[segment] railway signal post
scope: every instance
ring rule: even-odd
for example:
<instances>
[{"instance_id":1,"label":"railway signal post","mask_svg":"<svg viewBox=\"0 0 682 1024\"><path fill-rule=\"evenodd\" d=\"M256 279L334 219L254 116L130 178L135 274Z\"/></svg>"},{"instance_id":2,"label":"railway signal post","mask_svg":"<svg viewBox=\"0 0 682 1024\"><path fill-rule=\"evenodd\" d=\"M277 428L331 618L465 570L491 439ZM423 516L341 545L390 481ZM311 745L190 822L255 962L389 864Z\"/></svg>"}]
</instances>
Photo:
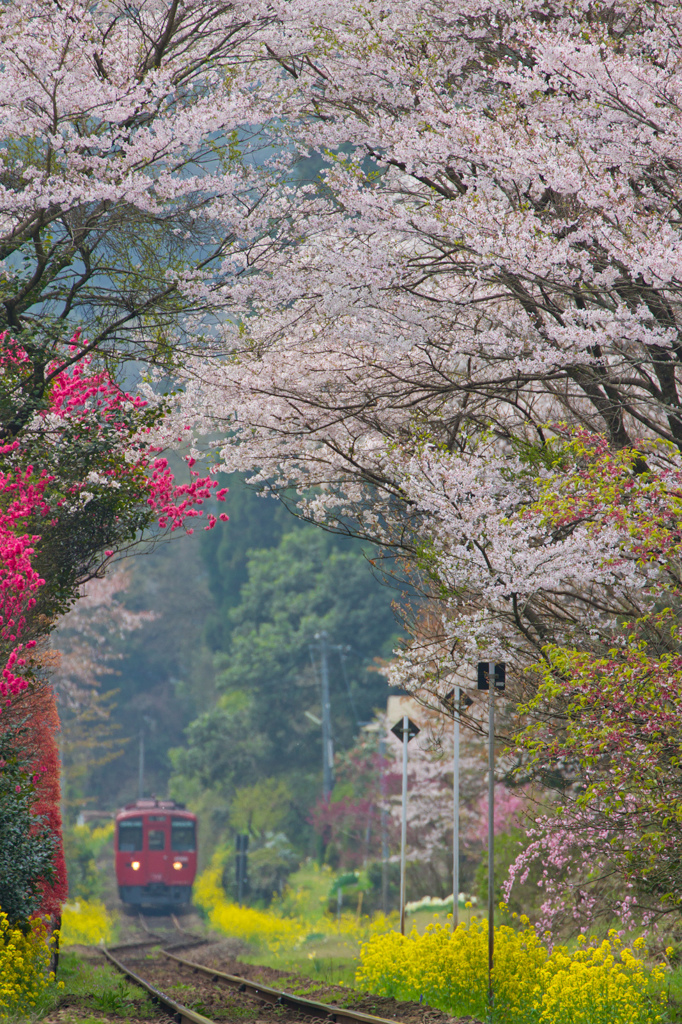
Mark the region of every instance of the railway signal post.
<instances>
[{"instance_id":1,"label":"railway signal post","mask_svg":"<svg viewBox=\"0 0 682 1024\"><path fill-rule=\"evenodd\" d=\"M496 691L505 691L506 663L478 662L478 690L489 692L488 701L489 714L488 731L488 1000L491 1010L493 1005L493 993L492 976L494 953L494 787L495 783L494 772L495 767L494 750L494 696Z\"/></svg>"}]
</instances>

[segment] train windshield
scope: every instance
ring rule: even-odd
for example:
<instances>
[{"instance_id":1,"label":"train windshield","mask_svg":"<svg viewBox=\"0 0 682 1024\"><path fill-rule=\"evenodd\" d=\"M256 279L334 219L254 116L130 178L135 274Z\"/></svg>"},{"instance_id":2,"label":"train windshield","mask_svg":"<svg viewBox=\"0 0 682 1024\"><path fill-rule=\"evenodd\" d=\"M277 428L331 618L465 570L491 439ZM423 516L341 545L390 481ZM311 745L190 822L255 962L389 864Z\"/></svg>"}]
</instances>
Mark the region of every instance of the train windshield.
<instances>
[{"instance_id":1,"label":"train windshield","mask_svg":"<svg viewBox=\"0 0 682 1024\"><path fill-rule=\"evenodd\" d=\"M173 819L171 825L171 849L176 852L194 851L196 847L195 832L195 825L194 821L186 819Z\"/></svg>"},{"instance_id":2,"label":"train windshield","mask_svg":"<svg viewBox=\"0 0 682 1024\"><path fill-rule=\"evenodd\" d=\"M134 852L143 850L143 822L142 818L133 818L120 821L118 825L118 849L122 852Z\"/></svg>"},{"instance_id":3,"label":"train windshield","mask_svg":"<svg viewBox=\"0 0 682 1024\"><path fill-rule=\"evenodd\" d=\"M148 834L148 842L149 850L163 850L165 847L165 832L160 829L151 829Z\"/></svg>"}]
</instances>

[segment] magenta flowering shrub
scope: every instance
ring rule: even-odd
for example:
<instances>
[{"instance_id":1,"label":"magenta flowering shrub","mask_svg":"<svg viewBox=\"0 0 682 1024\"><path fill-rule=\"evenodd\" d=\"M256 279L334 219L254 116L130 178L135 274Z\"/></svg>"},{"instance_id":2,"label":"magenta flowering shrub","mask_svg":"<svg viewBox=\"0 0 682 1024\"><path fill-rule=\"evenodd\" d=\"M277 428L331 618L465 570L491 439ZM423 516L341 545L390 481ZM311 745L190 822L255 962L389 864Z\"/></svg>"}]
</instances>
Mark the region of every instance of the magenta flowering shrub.
<instances>
[{"instance_id":1,"label":"magenta flowering shrub","mask_svg":"<svg viewBox=\"0 0 682 1024\"><path fill-rule=\"evenodd\" d=\"M28 789L10 778L9 757L0 766L0 845L10 861L3 864L0 903L13 920L25 920L32 912L57 916L67 890L61 834L59 754L55 737L60 725L53 691L46 685L39 642L49 633L58 617L78 598L82 582L103 574L114 555L139 540L149 526L172 532L205 515L202 506L212 496L223 502L226 494L211 477L200 477L189 457L189 483L177 482L163 454L163 444L173 440L165 426L169 410L165 402L124 392L105 369L97 367L78 331L45 365L5 334L0 359L0 436L7 439L0 449L0 736L13 751L20 735L26 776L33 780ZM25 400L39 375L45 378L41 398L32 406ZM206 529L214 527L217 517L210 512Z\"/></svg>"},{"instance_id":2,"label":"magenta flowering shrub","mask_svg":"<svg viewBox=\"0 0 682 1024\"><path fill-rule=\"evenodd\" d=\"M26 614L36 603L35 593L45 582L30 563L38 536L19 532L24 521L46 511L48 506L43 496L47 481L44 476L32 483L33 467L29 466L24 472L5 473L0 470L0 497L7 502L6 508L0 510L0 636L9 648L0 683L0 692L15 692L24 685L20 671L26 662L25 651L34 646L36 641L29 640L25 645L20 639L26 624ZM18 442L0 447L0 457L19 448Z\"/></svg>"},{"instance_id":3,"label":"magenta flowering shrub","mask_svg":"<svg viewBox=\"0 0 682 1024\"><path fill-rule=\"evenodd\" d=\"M74 601L79 584L101 572L118 550L139 538L144 529L155 524L172 532L183 527L192 534L188 521L204 517L207 499L225 500L226 489L194 469L194 459L188 457L189 483L177 482L158 442L159 428L168 414L168 406L122 391L106 370L96 369L77 331L69 342L61 363L52 362L46 369L50 380L44 403L18 431L18 436L0 447L0 647L2 662L0 693L10 696L24 689L31 674L29 662L38 637L48 631L55 615ZM27 351L5 334L0 359L0 395L6 436L12 428L10 399L36 371ZM206 529L212 529L219 517L208 511Z\"/></svg>"}]
</instances>

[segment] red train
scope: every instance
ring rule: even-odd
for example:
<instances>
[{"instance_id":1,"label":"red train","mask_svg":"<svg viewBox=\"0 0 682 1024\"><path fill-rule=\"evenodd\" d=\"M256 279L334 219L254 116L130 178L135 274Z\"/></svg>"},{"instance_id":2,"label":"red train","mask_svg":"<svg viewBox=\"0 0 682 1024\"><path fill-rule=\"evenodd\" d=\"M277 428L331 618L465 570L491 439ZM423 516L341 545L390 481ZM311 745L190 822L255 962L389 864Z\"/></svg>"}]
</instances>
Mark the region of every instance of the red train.
<instances>
[{"instance_id":1,"label":"red train","mask_svg":"<svg viewBox=\"0 0 682 1024\"><path fill-rule=\"evenodd\" d=\"M196 872L197 845L196 838L197 817L172 800L140 799L121 810L116 816L115 859L119 895L122 902L132 908L181 909L190 905L192 886Z\"/></svg>"}]
</instances>

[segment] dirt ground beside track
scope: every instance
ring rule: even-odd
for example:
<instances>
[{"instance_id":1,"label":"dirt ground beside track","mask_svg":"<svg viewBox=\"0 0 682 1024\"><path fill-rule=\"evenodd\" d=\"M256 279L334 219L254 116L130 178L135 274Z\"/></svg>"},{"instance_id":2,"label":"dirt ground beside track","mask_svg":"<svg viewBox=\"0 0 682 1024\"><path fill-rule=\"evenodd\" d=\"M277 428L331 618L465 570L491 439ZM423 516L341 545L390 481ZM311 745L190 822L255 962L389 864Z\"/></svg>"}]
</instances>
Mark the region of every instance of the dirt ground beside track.
<instances>
[{"instance_id":1,"label":"dirt ground beside track","mask_svg":"<svg viewBox=\"0 0 682 1024\"><path fill-rule=\"evenodd\" d=\"M327 984L293 972L262 966L254 966L240 962L237 951L227 943L213 943L178 955L188 959L246 979L259 981L268 986L299 994L326 1004L343 1006L405 1024L473 1024L474 1018L453 1018L443 1012L415 1002L399 1001L392 998L360 993L341 986Z\"/></svg>"},{"instance_id":2,"label":"dirt ground beside track","mask_svg":"<svg viewBox=\"0 0 682 1024\"><path fill-rule=\"evenodd\" d=\"M454 1018L443 1012L415 1002L408 1002L356 992L341 986L328 984L291 972L268 967L245 964L238 957L243 948L238 942L223 940L176 952L187 959L238 976L307 997L332 1006L346 1007L404 1024L479 1024L472 1018ZM163 958L156 949L130 946L128 950L119 946L114 952L123 963L176 1001L221 1024L311 1024L311 1018L293 1010L259 1001ZM130 1005L117 1012L101 1012L89 996L63 995L57 1008L44 1018L45 1024L120 1024L124 1020L129 1024L176 1024L165 1013L146 1002L141 992L139 1004ZM105 962L101 951L82 946L74 951L91 963Z\"/></svg>"},{"instance_id":3,"label":"dirt ground beside track","mask_svg":"<svg viewBox=\"0 0 682 1024\"><path fill-rule=\"evenodd\" d=\"M238 959L239 947L237 943L215 942L177 954L189 960L272 987L299 994L331 1006L343 1006L405 1024L476 1024L472 1018L453 1018L443 1012L418 1003L359 993L341 986L328 984L291 972L268 967L245 964ZM180 1002L217 1021L242 1022L253 1024L310 1024L310 1017L288 1009L260 1002L245 994L241 994L158 955L131 951L127 956L122 950L117 954L123 962L160 989Z\"/></svg>"},{"instance_id":4,"label":"dirt ground beside track","mask_svg":"<svg viewBox=\"0 0 682 1024\"><path fill-rule=\"evenodd\" d=\"M122 1024L123 1019L128 1024L176 1024L175 1020L160 1012L153 1016L145 1016L141 1017L129 1016L122 1017L117 1015L105 1014L86 1006L79 1000L72 1005L68 996L59 1007L40 1020L46 1024L85 1024L86 1020L90 1024Z\"/></svg>"}]
</instances>

